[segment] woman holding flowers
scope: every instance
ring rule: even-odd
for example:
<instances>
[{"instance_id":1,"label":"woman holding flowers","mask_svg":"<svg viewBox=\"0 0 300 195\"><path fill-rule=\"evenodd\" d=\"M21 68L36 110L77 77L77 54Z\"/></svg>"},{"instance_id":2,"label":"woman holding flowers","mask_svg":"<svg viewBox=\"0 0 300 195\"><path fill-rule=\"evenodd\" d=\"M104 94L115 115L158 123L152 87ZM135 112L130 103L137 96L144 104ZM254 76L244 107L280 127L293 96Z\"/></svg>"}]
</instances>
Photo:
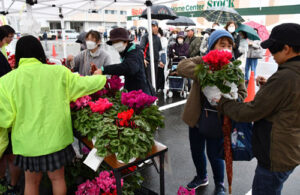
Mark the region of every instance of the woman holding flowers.
<instances>
[{"instance_id":1,"label":"woman holding flowers","mask_svg":"<svg viewBox=\"0 0 300 195\"><path fill-rule=\"evenodd\" d=\"M16 157L15 164L25 171L25 195L34 195L39 194L39 186L43 172L47 172L48 176L52 183L53 194L58 195L66 194L66 186L64 176L64 166L74 158L74 151L71 145L73 141L73 135L70 110L70 102L75 100L79 97L93 93L103 88L106 81L106 77L101 75L85 77L73 73L63 66L57 65L47 65L44 51L40 42L34 36L24 36L17 42L16 49L16 69L0 78L0 129L12 127L12 143L13 153ZM97 70L94 74L102 74L101 70Z\"/></svg>"},{"instance_id":2,"label":"woman holding flowers","mask_svg":"<svg viewBox=\"0 0 300 195\"><path fill-rule=\"evenodd\" d=\"M185 77L190 78L194 80L190 94L184 109L183 118L184 122L189 125L189 135L192 158L196 168L197 174L193 180L186 186L190 189L195 189L199 187L208 185L208 179L206 167L206 161L205 148L206 146L207 155L213 170L215 186L215 194L220 195L225 194L224 181L224 161L219 156L220 149L223 147L222 128L222 117L219 117L215 107L209 103L213 103L207 99L201 90L203 87L200 83L199 79L196 75L195 70L197 65L208 61L212 62L218 60L221 62L222 66L229 63L229 60L232 56L228 51L232 52L233 44L234 40L231 34L224 30L215 30L208 39L208 51L213 50L221 50L224 59L217 59L221 56L212 56L218 52L213 52L212 55L201 58L200 56L180 61L178 68L178 74ZM247 94L244 84L241 82L238 87L238 96L241 100L245 98ZM209 67L210 72L221 69L220 65L214 65Z\"/></svg>"}]
</instances>

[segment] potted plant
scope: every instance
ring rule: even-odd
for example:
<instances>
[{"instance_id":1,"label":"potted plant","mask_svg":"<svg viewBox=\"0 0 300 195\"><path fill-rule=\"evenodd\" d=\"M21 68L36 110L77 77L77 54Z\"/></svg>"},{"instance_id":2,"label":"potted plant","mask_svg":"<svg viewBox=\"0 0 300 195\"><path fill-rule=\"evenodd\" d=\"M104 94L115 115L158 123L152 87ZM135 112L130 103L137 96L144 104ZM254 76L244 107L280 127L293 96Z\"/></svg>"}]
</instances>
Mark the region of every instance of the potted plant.
<instances>
[{"instance_id":1,"label":"potted plant","mask_svg":"<svg viewBox=\"0 0 300 195\"><path fill-rule=\"evenodd\" d=\"M156 105L152 105L157 98L146 94L141 91L136 91L126 92L125 90L121 90L123 84L118 76L112 76L112 78L108 79L104 89L90 96L86 96L79 99L74 103L71 104L72 112L72 118L74 126L83 136L87 136L90 140L95 137L96 141L94 146L97 150L97 154L102 157L104 157L110 154L117 154L117 159L127 163L134 158L143 158L150 152L154 143L154 133L158 127L163 127L164 125L163 121L164 119Z\"/></svg>"}]
</instances>

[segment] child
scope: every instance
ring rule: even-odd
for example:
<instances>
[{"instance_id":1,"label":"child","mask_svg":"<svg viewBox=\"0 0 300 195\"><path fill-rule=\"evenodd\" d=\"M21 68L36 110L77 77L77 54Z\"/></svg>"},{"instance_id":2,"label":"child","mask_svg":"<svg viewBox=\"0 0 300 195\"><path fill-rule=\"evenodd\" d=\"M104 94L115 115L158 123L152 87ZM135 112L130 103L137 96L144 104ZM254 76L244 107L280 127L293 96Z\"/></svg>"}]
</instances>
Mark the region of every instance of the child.
<instances>
[{"instance_id":1,"label":"child","mask_svg":"<svg viewBox=\"0 0 300 195\"><path fill-rule=\"evenodd\" d=\"M186 186L190 189L196 189L202 186L209 185L206 167L206 163L205 146L207 153L213 171L215 187L215 195L225 195L224 180L224 161L218 156L220 150L223 146L223 140L221 130L222 127L217 125L212 128L206 126L205 130L208 130L211 132L215 132L216 135L211 137L199 132L204 130L199 128L199 124L208 124L210 120L216 121L216 123L222 124L218 117L212 118L201 115L203 108L207 107L217 113L216 108L212 107L208 102L201 91L201 87L195 76L195 67L202 62L202 57L198 56L190 59L182 60L178 66L178 74L185 77L190 78L194 80L189 97L185 106L183 117L184 122L189 126L189 135L192 157L194 163L196 168L197 174L191 182ZM208 40L208 52L211 50L223 50L232 51L234 41L232 35L228 32L224 30L215 30L210 36ZM238 86L239 90L238 92L240 99L244 99L247 95L244 83Z\"/></svg>"},{"instance_id":2,"label":"child","mask_svg":"<svg viewBox=\"0 0 300 195\"><path fill-rule=\"evenodd\" d=\"M74 151L71 145L73 138L72 125L69 105L71 101L75 101L79 97L93 93L103 88L106 82L106 76L99 76L81 77L77 74L74 74L63 66L47 65L44 51L40 42L34 36L24 36L17 42L16 49L16 69L0 78L0 129L12 127L11 136L13 152L16 157L15 164L25 171L25 195L34 195L39 194L39 186L43 172L47 172L48 176L52 183L53 194L66 194L66 186L64 176L64 167L67 163L71 162L74 156ZM94 74L102 74L102 70L97 70Z\"/></svg>"}]
</instances>

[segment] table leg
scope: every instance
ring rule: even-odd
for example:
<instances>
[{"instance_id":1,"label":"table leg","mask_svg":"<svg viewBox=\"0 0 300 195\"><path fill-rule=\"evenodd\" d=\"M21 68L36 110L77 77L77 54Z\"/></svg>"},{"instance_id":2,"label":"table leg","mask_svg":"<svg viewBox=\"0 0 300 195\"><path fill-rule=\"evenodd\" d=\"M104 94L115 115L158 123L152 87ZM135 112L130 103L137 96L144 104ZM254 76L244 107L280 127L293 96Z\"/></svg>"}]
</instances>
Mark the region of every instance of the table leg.
<instances>
[{"instance_id":1,"label":"table leg","mask_svg":"<svg viewBox=\"0 0 300 195\"><path fill-rule=\"evenodd\" d=\"M164 155L165 153L161 154L160 153L159 159L160 157L160 195L164 195L165 193L164 177Z\"/></svg>"},{"instance_id":2,"label":"table leg","mask_svg":"<svg viewBox=\"0 0 300 195\"><path fill-rule=\"evenodd\" d=\"M117 191L117 195L122 195L121 180L121 175L119 171L114 171L114 175L116 180Z\"/></svg>"}]
</instances>

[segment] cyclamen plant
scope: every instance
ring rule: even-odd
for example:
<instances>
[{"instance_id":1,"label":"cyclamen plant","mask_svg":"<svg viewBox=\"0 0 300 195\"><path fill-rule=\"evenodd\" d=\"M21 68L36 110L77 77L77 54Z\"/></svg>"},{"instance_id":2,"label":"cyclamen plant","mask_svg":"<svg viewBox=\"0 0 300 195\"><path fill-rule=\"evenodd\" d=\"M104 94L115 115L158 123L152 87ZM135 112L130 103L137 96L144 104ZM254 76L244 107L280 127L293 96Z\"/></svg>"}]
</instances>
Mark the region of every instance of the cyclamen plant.
<instances>
[{"instance_id":1,"label":"cyclamen plant","mask_svg":"<svg viewBox=\"0 0 300 195\"><path fill-rule=\"evenodd\" d=\"M232 55L230 52L226 51L212 50L206 55L202 57L203 62L196 66L195 73L201 85L202 89L208 86L217 86L221 92L225 94L231 92L231 87L225 84L228 82L230 83L234 83L237 85L244 81L244 77L242 72L239 66L241 65L241 61L237 60L232 62L230 62Z\"/></svg>"},{"instance_id":2,"label":"cyclamen plant","mask_svg":"<svg viewBox=\"0 0 300 195\"><path fill-rule=\"evenodd\" d=\"M99 195L100 193L104 195L115 195L117 194L116 187L116 180L111 170L110 172L107 171L102 171L101 173L100 171L99 177L97 177L93 180L92 181L88 180L84 183L78 186L78 188L75 194L78 195ZM121 181L121 185L123 188L123 178Z\"/></svg>"},{"instance_id":3,"label":"cyclamen plant","mask_svg":"<svg viewBox=\"0 0 300 195\"><path fill-rule=\"evenodd\" d=\"M154 141L154 133L158 127L164 127L163 118L157 106L151 104L158 98L147 95L140 90L127 93L125 90L121 91L115 91L122 88L123 84L119 78L114 75L112 78L107 80L106 87L99 92L91 95L93 101L82 104L82 100L77 101L74 103L79 105L80 109L73 109L72 116L74 127L76 129L80 132L82 136L87 136L90 140L94 137L96 137L96 142L94 146L97 150L97 154L102 157L112 154L118 154L117 159L126 163L133 158L145 157L152 148Z\"/></svg>"},{"instance_id":4,"label":"cyclamen plant","mask_svg":"<svg viewBox=\"0 0 300 195\"><path fill-rule=\"evenodd\" d=\"M121 102L125 105L136 110L138 109L142 109L146 106L149 106L153 104L157 99L157 97L151 96L146 94L141 91L143 90L140 90L136 91L132 91L128 93L122 93Z\"/></svg>"}]
</instances>

